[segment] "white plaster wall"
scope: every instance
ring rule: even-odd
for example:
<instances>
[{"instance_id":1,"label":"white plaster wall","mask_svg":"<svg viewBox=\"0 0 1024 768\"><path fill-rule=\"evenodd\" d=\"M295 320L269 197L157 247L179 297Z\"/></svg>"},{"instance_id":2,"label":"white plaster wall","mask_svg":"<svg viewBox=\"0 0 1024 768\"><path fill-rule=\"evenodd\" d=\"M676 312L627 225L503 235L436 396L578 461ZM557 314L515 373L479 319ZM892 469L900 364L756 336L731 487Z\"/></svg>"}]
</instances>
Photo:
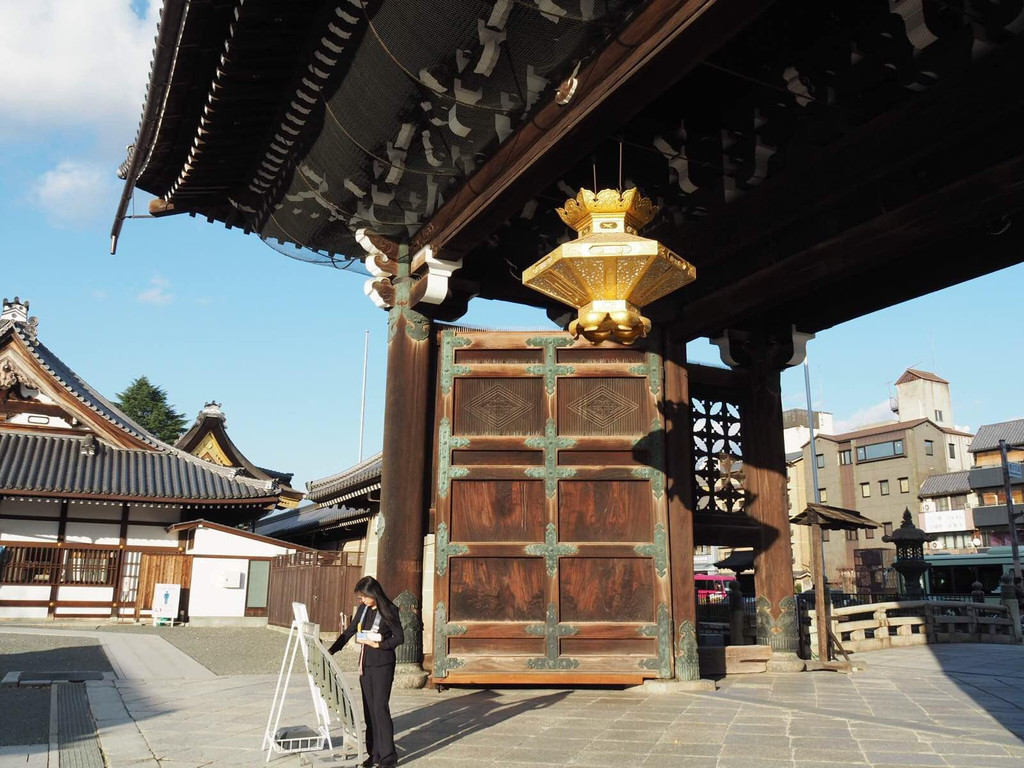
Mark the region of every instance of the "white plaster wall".
<instances>
[{"instance_id":1,"label":"white plaster wall","mask_svg":"<svg viewBox=\"0 0 1024 768\"><path fill-rule=\"evenodd\" d=\"M376 578L377 574L378 546L378 539L376 533L378 523L380 515L379 514L372 517L368 523L367 532L367 542L364 575L368 575Z\"/></svg>"},{"instance_id":2,"label":"white plaster wall","mask_svg":"<svg viewBox=\"0 0 1024 768\"><path fill-rule=\"evenodd\" d=\"M178 532L169 532L160 526L138 525L129 524L127 528L127 545L132 546L155 547L165 546L170 547L178 547Z\"/></svg>"},{"instance_id":3,"label":"white plaster wall","mask_svg":"<svg viewBox=\"0 0 1024 768\"><path fill-rule=\"evenodd\" d=\"M49 584L44 585L4 585L0 586L0 600L19 600L30 601L49 600L50 588Z\"/></svg>"},{"instance_id":4,"label":"white plaster wall","mask_svg":"<svg viewBox=\"0 0 1024 768\"><path fill-rule=\"evenodd\" d=\"M269 557L285 554L293 550L284 541L279 545L271 544L252 539L242 535L230 533L210 528L200 527L195 530L194 545L189 551L193 554L238 555L256 557Z\"/></svg>"},{"instance_id":5,"label":"white plaster wall","mask_svg":"<svg viewBox=\"0 0 1024 768\"><path fill-rule=\"evenodd\" d=\"M32 543L32 542L51 543L56 543L59 526L58 521L34 520L0 520L0 541Z\"/></svg>"},{"instance_id":6,"label":"white plaster wall","mask_svg":"<svg viewBox=\"0 0 1024 768\"><path fill-rule=\"evenodd\" d=\"M163 506L138 504L140 505L130 505L129 510L129 519L133 521L162 522L169 524L182 521L182 511L180 506ZM190 513L196 510L189 510Z\"/></svg>"},{"instance_id":7,"label":"white plaster wall","mask_svg":"<svg viewBox=\"0 0 1024 768\"><path fill-rule=\"evenodd\" d=\"M70 546L77 543L82 544L118 545L120 541L120 523L84 523L68 522L65 531L65 542Z\"/></svg>"},{"instance_id":8,"label":"white plaster wall","mask_svg":"<svg viewBox=\"0 0 1024 768\"><path fill-rule=\"evenodd\" d=\"M85 601L96 602L100 601L113 602L113 587L87 586L60 586L58 589L58 601ZM109 613L109 607L105 610Z\"/></svg>"},{"instance_id":9,"label":"white plaster wall","mask_svg":"<svg viewBox=\"0 0 1024 768\"><path fill-rule=\"evenodd\" d=\"M47 607L0 607L0 618L5 619L46 619L48 615Z\"/></svg>"},{"instance_id":10,"label":"white plaster wall","mask_svg":"<svg viewBox=\"0 0 1024 768\"><path fill-rule=\"evenodd\" d=\"M67 607L55 606L55 616L70 615L72 614L77 615L85 614L94 615L98 617L109 617L111 612L110 607Z\"/></svg>"},{"instance_id":11,"label":"white plaster wall","mask_svg":"<svg viewBox=\"0 0 1024 768\"><path fill-rule=\"evenodd\" d=\"M5 498L0 500L0 514L9 515L18 515L38 517L60 517L60 503L56 501L35 501ZM4 522L0 522L1 527Z\"/></svg>"},{"instance_id":12,"label":"white plaster wall","mask_svg":"<svg viewBox=\"0 0 1024 768\"><path fill-rule=\"evenodd\" d=\"M244 617L248 569L248 559L232 559L199 557L192 560L192 575L188 609L189 617ZM221 576L226 572L242 576L233 583L241 584L241 588L230 589L221 586Z\"/></svg>"},{"instance_id":13,"label":"white plaster wall","mask_svg":"<svg viewBox=\"0 0 1024 768\"><path fill-rule=\"evenodd\" d=\"M122 502L112 502L108 503L89 501L78 501L72 500L68 506L68 513L69 517L105 519L120 521L122 512Z\"/></svg>"}]
</instances>

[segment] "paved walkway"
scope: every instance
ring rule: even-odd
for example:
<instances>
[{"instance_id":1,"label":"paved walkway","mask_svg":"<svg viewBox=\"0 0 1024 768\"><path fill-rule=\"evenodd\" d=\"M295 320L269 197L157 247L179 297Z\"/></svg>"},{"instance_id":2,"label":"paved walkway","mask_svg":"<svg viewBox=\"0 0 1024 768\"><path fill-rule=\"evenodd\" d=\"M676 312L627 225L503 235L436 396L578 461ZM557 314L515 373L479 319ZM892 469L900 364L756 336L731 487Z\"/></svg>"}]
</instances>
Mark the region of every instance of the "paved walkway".
<instances>
[{"instance_id":1,"label":"paved walkway","mask_svg":"<svg viewBox=\"0 0 1024 768\"><path fill-rule=\"evenodd\" d=\"M968 766L980 768L1024 767L1024 646L960 645L901 649L860 655L869 669L851 676L829 673L739 676L725 681L716 693L656 695L640 690L473 690L396 692L392 700L401 764L420 767L621 766L652 768L887 768L909 766ZM89 699L109 768L198 768L202 766L254 766L265 761L260 748L276 677L267 675L170 679L165 676L88 684ZM313 722L306 681L296 680L281 724L296 725ZM298 768L299 755L272 759L273 768ZM0 756L0 768L26 765L25 756Z\"/></svg>"},{"instance_id":2,"label":"paved walkway","mask_svg":"<svg viewBox=\"0 0 1024 768\"><path fill-rule=\"evenodd\" d=\"M64 637L86 637L99 640L118 678L125 680L177 679L208 679L216 677L213 673L160 637L150 635L71 629L59 629L7 626L0 625L0 633L59 636Z\"/></svg>"}]
</instances>

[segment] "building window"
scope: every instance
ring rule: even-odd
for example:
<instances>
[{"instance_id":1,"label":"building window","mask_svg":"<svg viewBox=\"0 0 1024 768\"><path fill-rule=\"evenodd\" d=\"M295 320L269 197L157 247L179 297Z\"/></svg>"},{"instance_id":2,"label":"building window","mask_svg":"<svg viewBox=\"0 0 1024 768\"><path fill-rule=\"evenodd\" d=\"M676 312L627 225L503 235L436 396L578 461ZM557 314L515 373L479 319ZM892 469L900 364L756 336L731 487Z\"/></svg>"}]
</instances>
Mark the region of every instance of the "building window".
<instances>
[{"instance_id":1,"label":"building window","mask_svg":"<svg viewBox=\"0 0 1024 768\"><path fill-rule=\"evenodd\" d=\"M900 493L909 493L909 478L906 477L898 478Z\"/></svg>"},{"instance_id":2,"label":"building window","mask_svg":"<svg viewBox=\"0 0 1024 768\"><path fill-rule=\"evenodd\" d=\"M858 540L858 533L857 529L846 530L846 541L854 541Z\"/></svg>"},{"instance_id":3,"label":"building window","mask_svg":"<svg viewBox=\"0 0 1024 768\"><path fill-rule=\"evenodd\" d=\"M924 443L925 451L925 455L930 456L934 456L934 445L933 441L929 440L925 440Z\"/></svg>"},{"instance_id":4,"label":"building window","mask_svg":"<svg viewBox=\"0 0 1024 768\"><path fill-rule=\"evenodd\" d=\"M849 449L839 451L839 465L848 465L852 464L852 451Z\"/></svg>"},{"instance_id":5,"label":"building window","mask_svg":"<svg viewBox=\"0 0 1024 768\"><path fill-rule=\"evenodd\" d=\"M879 480L879 492L881 496L888 496L890 493L889 482L886 478L885 480Z\"/></svg>"},{"instance_id":6,"label":"building window","mask_svg":"<svg viewBox=\"0 0 1024 768\"><path fill-rule=\"evenodd\" d=\"M950 496L950 501L951 509L957 510L966 508L968 499L967 494Z\"/></svg>"},{"instance_id":7,"label":"building window","mask_svg":"<svg viewBox=\"0 0 1024 768\"><path fill-rule=\"evenodd\" d=\"M874 529L870 528L866 528L868 529L865 529L865 538L868 539L874 539L875 533Z\"/></svg>"},{"instance_id":8,"label":"building window","mask_svg":"<svg viewBox=\"0 0 1024 768\"><path fill-rule=\"evenodd\" d=\"M825 467L825 458L823 454L816 454L816 460L817 468L821 469Z\"/></svg>"},{"instance_id":9,"label":"building window","mask_svg":"<svg viewBox=\"0 0 1024 768\"><path fill-rule=\"evenodd\" d=\"M903 440L888 441L890 442L879 443L857 447L857 459L859 462L889 458L904 455Z\"/></svg>"},{"instance_id":10,"label":"building window","mask_svg":"<svg viewBox=\"0 0 1024 768\"><path fill-rule=\"evenodd\" d=\"M827 490L824 488L818 488L820 504L826 504L828 500L827 494Z\"/></svg>"},{"instance_id":11,"label":"building window","mask_svg":"<svg viewBox=\"0 0 1024 768\"><path fill-rule=\"evenodd\" d=\"M822 541L827 543L830 539L830 531L827 529L823 529L822 532Z\"/></svg>"},{"instance_id":12,"label":"building window","mask_svg":"<svg viewBox=\"0 0 1024 768\"><path fill-rule=\"evenodd\" d=\"M935 410L934 412L935 416L935 420L938 422L942 422L943 420L943 411L941 410Z\"/></svg>"},{"instance_id":13,"label":"building window","mask_svg":"<svg viewBox=\"0 0 1024 768\"><path fill-rule=\"evenodd\" d=\"M893 532L893 524L890 522L886 522L883 524L884 536L890 536Z\"/></svg>"},{"instance_id":14,"label":"building window","mask_svg":"<svg viewBox=\"0 0 1024 768\"><path fill-rule=\"evenodd\" d=\"M956 457L955 447L955 443L948 443L949 459L955 459Z\"/></svg>"},{"instance_id":15,"label":"building window","mask_svg":"<svg viewBox=\"0 0 1024 768\"><path fill-rule=\"evenodd\" d=\"M869 498L871 495L871 490L870 483L860 483L861 497L864 498Z\"/></svg>"}]
</instances>

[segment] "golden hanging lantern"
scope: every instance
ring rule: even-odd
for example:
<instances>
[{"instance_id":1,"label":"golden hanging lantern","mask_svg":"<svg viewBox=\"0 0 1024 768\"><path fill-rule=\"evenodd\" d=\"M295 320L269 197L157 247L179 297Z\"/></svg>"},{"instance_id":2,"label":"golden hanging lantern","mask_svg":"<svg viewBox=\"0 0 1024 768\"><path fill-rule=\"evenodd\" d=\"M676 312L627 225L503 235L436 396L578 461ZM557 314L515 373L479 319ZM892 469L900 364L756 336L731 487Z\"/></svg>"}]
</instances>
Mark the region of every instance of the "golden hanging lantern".
<instances>
[{"instance_id":1,"label":"golden hanging lantern","mask_svg":"<svg viewBox=\"0 0 1024 768\"><path fill-rule=\"evenodd\" d=\"M522 281L527 286L578 309L578 316L568 327L576 338L581 335L595 344L611 339L628 345L649 332L652 323L641 312L642 307L696 280L695 267L656 241L638 235L639 230L653 219L659 210L649 199L641 196L635 187L621 192L606 188L597 193L584 189L557 211L562 221L577 231L578 238L561 245L523 272Z\"/></svg>"}]
</instances>

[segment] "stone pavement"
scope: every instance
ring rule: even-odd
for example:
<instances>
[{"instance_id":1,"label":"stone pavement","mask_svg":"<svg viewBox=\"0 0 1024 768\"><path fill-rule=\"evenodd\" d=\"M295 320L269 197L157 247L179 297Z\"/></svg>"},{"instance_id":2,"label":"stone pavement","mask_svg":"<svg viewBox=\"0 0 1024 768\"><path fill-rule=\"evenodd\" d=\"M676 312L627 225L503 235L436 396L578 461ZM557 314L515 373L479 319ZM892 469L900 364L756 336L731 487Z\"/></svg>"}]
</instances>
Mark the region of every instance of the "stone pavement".
<instances>
[{"instance_id":1,"label":"stone pavement","mask_svg":"<svg viewBox=\"0 0 1024 768\"><path fill-rule=\"evenodd\" d=\"M851 676L823 672L794 675L750 675L729 679L716 693L656 695L640 690L472 690L395 692L392 701L401 764L422 767L495 766L643 766L651 768L888 768L898 766L970 766L980 768L1024 767L1024 700L1024 647L983 645L908 648L860 655L870 669ZM276 677L263 675L225 677L179 683L136 681L89 684L90 697L114 710L123 701L123 714L100 717L100 737L111 768L131 765L171 768L256 765L264 760L260 745ZM283 724L296 725L313 721L305 680L294 681ZM301 764L298 755L272 759L273 768L292 768Z\"/></svg>"},{"instance_id":2,"label":"stone pavement","mask_svg":"<svg viewBox=\"0 0 1024 768\"><path fill-rule=\"evenodd\" d=\"M640 689L395 691L392 701L401 764L420 767L619 766L662 768L883 768L917 766L1023 767L1024 756L1024 646L956 645L900 649L857 655L869 668L851 676L824 672L793 675L747 675L724 680L718 692L658 695ZM108 768L186 768L259 765L266 759L260 749L276 675L214 676L185 664L180 670L166 665L151 676L87 683L89 700ZM312 711L305 679L293 680L282 725L312 724ZM35 748L0 752L0 768L47 766L45 744ZM137 673L154 661L121 659L116 668ZM298 768L300 756L274 757L273 768ZM147 646L136 646L135 654L145 658ZM117 656L117 643L105 647ZM354 675L349 684L358 691Z\"/></svg>"}]
</instances>

